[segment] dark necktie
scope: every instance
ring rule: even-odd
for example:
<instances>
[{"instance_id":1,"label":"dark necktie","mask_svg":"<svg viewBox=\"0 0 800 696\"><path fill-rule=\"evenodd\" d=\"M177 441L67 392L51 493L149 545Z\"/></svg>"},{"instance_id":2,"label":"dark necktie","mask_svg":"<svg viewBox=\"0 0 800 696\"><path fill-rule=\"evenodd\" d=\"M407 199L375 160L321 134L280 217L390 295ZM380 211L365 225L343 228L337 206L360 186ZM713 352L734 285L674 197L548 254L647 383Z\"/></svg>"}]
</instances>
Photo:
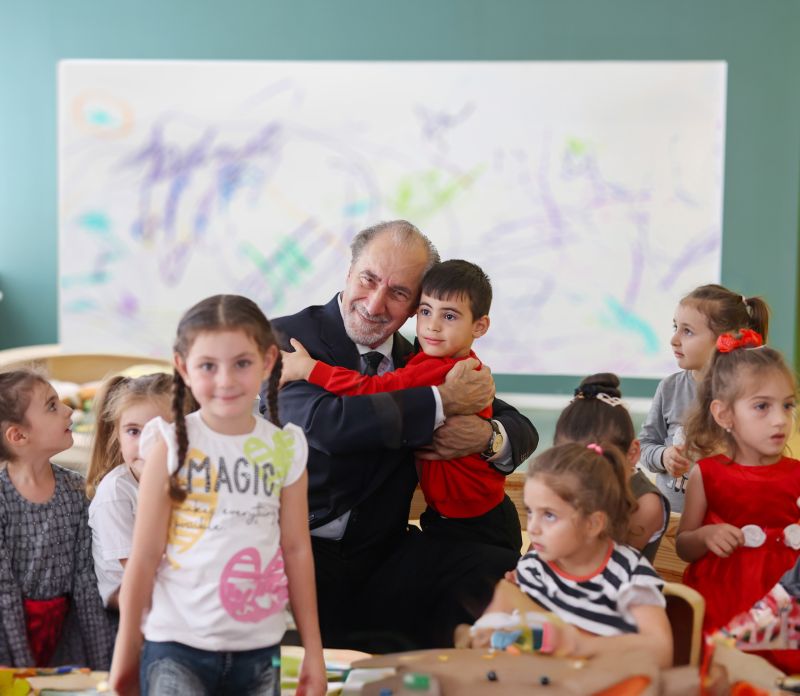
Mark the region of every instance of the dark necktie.
<instances>
[{"instance_id":1,"label":"dark necktie","mask_svg":"<svg viewBox=\"0 0 800 696\"><path fill-rule=\"evenodd\" d=\"M366 368L363 374L370 376L378 375L378 367L385 355L377 351L372 351L364 354L362 356L366 362Z\"/></svg>"}]
</instances>

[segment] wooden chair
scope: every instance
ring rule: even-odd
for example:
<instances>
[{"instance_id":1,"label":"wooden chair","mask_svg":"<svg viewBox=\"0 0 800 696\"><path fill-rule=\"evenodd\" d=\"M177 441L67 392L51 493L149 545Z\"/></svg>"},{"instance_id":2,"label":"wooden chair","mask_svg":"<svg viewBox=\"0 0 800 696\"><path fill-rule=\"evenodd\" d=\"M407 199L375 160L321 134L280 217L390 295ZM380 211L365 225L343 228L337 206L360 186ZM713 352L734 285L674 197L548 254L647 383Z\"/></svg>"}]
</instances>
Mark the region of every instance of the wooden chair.
<instances>
[{"instance_id":1,"label":"wooden chair","mask_svg":"<svg viewBox=\"0 0 800 696\"><path fill-rule=\"evenodd\" d=\"M0 351L0 369L5 370L26 367L35 367L43 370L49 378L69 382L84 383L102 379L107 375L116 373L139 364L145 364L171 372L171 362L164 360L145 356L98 353L66 353L60 345L42 345Z\"/></svg>"},{"instance_id":2,"label":"wooden chair","mask_svg":"<svg viewBox=\"0 0 800 696\"><path fill-rule=\"evenodd\" d=\"M702 630L705 607L704 598L695 590L681 583L667 582L664 587L663 591L666 601L666 610L673 634L673 666L681 666L685 665L698 666L702 645Z\"/></svg>"},{"instance_id":3,"label":"wooden chair","mask_svg":"<svg viewBox=\"0 0 800 696\"><path fill-rule=\"evenodd\" d=\"M680 583L682 580L684 570L688 564L679 558L676 551L676 536L681 517L679 513L670 513L670 520L666 531L662 539L654 560L654 567L661 577L667 582Z\"/></svg>"}]
</instances>

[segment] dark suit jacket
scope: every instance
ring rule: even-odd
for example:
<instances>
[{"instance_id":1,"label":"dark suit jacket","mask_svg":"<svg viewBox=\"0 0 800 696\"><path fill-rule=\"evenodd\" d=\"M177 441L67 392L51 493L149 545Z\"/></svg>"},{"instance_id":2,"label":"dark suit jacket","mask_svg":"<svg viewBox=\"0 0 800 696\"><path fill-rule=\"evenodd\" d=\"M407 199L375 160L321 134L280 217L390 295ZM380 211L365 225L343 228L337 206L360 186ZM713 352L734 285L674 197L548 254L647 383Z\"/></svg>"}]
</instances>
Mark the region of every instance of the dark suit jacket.
<instances>
[{"instance_id":1,"label":"dark suit jacket","mask_svg":"<svg viewBox=\"0 0 800 696\"><path fill-rule=\"evenodd\" d=\"M401 533L406 527L411 499L417 480L413 451L431 442L435 417L435 401L430 386L372 395L339 397L304 381L295 381L279 391L279 414L282 422L293 422L305 430L309 445L309 520L313 529L352 509L345 540L354 548L386 542L391 535ZM309 307L294 315L279 318L272 321L282 348L287 349L289 338L298 338L313 357L330 364L357 370L361 368L358 349L346 334L337 296L325 305ZM515 467L525 460L536 447L539 437L530 421L504 402L496 399L493 405L494 417L502 422L510 439ZM399 334L394 335L393 359L396 367L403 365L413 347ZM266 406L262 392L262 412Z\"/></svg>"}]
</instances>

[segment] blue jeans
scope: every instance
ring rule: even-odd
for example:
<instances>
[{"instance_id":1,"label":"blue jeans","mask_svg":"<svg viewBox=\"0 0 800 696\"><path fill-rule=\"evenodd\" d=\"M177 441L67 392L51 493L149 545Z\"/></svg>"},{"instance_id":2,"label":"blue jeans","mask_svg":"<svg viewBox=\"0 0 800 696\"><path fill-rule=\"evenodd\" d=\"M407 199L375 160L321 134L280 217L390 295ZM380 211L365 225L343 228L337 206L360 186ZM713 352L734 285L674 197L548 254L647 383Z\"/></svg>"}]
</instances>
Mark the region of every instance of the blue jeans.
<instances>
[{"instance_id":1,"label":"blue jeans","mask_svg":"<svg viewBox=\"0 0 800 696\"><path fill-rule=\"evenodd\" d=\"M140 663L140 682L141 696L197 696L230 694L260 696L280 696L280 647L276 646L247 651L225 652L214 652L197 649L177 642L153 642L145 640Z\"/></svg>"}]
</instances>

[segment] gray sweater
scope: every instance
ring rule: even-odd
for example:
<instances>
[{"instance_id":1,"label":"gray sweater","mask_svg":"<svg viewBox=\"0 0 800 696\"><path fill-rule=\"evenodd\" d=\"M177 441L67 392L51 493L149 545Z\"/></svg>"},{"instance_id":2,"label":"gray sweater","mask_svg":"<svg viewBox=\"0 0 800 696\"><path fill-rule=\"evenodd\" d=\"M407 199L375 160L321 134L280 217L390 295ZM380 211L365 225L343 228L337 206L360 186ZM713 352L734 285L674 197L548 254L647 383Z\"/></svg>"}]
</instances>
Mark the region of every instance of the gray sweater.
<instances>
[{"instance_id":1,"label":"gray sweater","mask_svg":"<svg viewBox=\"0 0 800 696\"><path fill-rule=\"evenodd\" d=\"M655 393L652 404L639 436L641 444L641 462L649 471L657 473L656 482L660 491L668 498L673 512L682 512L686 493L673 490L674 478L666 472L662 462L662 456L665 449L672 444L677 428L682 427L685 416L696 397L696 382L689 371L681 371L671 375L660 382Z\"/></svg>"}]
</instances>

